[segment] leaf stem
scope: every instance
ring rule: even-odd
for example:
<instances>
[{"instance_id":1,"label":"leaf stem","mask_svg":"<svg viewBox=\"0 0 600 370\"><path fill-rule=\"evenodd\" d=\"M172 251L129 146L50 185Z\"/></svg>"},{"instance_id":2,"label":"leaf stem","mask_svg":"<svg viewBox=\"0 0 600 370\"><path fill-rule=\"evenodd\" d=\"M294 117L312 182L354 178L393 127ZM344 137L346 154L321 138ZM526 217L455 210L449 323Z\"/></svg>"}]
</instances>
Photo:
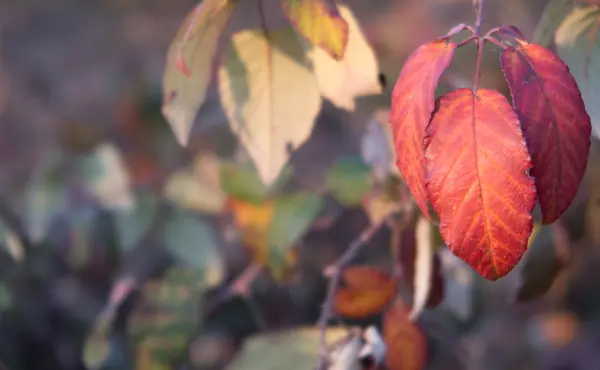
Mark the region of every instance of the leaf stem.
<instances>
[{"instance_id":1,"label":"leaf stem","mask_svg":"<svg viewBox=\"0 0 600 370\"><path fill-rule=\"evenodd\" d=\"M473 88L472 90L475 95L478 86L479 80L481 73L481 68L483 56L483 45L486 39L481 35L481 31L483 20L483 11L485 0L473 0L473 3L476 8L477 16L475 26L475 31L474 36L476 37L477 51L477 57L476 72L474 77Z\"/></svg>"}]
</instances>

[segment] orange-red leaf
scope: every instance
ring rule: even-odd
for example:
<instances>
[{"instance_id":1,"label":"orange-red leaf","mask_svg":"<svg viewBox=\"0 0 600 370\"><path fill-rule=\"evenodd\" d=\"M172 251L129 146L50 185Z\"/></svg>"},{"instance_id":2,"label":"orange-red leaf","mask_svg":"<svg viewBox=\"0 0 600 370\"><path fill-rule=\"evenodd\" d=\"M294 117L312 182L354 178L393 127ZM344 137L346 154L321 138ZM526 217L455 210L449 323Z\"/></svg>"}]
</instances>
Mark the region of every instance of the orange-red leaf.
<instances>
[{"instance_id":1,"label":"orange-red leaf","mask_svg":"<svg viewBox=\"0 0 600 370\"><path fill-rule=\"evenodd\" d=\"M501 55L501 65L510 89L515 109L519 117L532 159L533 165L531 174L535 179L537 190L537 197L541 207L544 223L552 223L567 209L576 194L586 168L590 144L591 126L590 118L585 110L583 101L575 80L562 60L549 50L537 44L524 44L517 47L511 47L504 50Z\"/></svg>"},{"instance_id":2,"label":"orange-red leaf","mask_svg":"<svg viewBox=\"0 0 600 370\"><path fill-rule=\"evenodd\" d=\"M387 347L386 356L386 362L389 370L420 370L425 368L427 356L427 341L422 331L416 323L409 320L409 310L401 301L397 301L384 316L383 321L383 337Z\"/></svg>"},{"instance_id":3,"label":"orange-red leaf","mask_svg":"<svg viewBox=\"0 0 600 370\"><path fill-rule=\"evenodd\" d=\"M350 318L362 318L374 315L382 311L393 299L396 293L397 285L397 281L390 274L386 273L375 267L365 266L354 266L344 270L342 278L344 285L337 291L334 303L335 311L340 315Z\"/></svg>"},{"instance_id":4,"label":"orange-red leaf","mask_svg":"<svg viewBox=\"0 0 600 370\"><path fill-rule=\"evenodd\" d=\"M313 44L319 46L336 60L341 60L344 56L348 41L349 27L347 22L341 16L335 0L280 0L285 14L295 27L297 31Z\"/></svg>"},{"instance_id":5,"label":"orange-red leaf","mask_svg":"<svg viewBox=\"0 0 600 370\"><path fill-rule=\"evenodd\" d=\"M427 186L432 204L440 218L440 233L452 252L471 266L486 279L494 280L503 276L512 270L524 253L532 227L531 213L535 203L534 180L526 173L532 166L517 116L505 98L497 91L485 89L475 91L463 88L455 90L441 97L439 101L439 108L433 117L428 131L427 164Z\"/></svg>"},{"instance_id":6,"label":"orange-red leaf","mask_svg":"<svg viewBox=\"0 0 600 370\"><path fill-rule=\"evenodd\" d=\"M397 160L396 164L421 211L427 218L431 219L428 206L428 198L425 185L425 168L424 141L425 131L434 108L436 87L440 77L450 63L457 45L443 40L435 40L420 47L411 55L405 63L392 93L392 105L389 119L391 124Z\"/></svg>"}]
</instances>

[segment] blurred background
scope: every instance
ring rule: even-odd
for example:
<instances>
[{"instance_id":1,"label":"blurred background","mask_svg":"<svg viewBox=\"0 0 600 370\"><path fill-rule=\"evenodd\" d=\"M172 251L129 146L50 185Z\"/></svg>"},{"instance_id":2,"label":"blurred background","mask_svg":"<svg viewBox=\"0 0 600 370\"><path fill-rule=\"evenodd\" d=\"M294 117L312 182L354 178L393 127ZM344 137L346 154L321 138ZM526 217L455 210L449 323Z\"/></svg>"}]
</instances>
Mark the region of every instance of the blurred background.
<instances>
[{"instance_id":1,"label":"blurred background","mask_svg":"<svg viewBox=\"0 0 600 370\"><path fill-rule=\"evenodd\" d=\"M247 269L250 257L239 237L232 236L232 220L228 214L208 211L223 194L211 187L218 179L218 160L235 160L237 143L226 123L214 85L197 118L188 148L180 148L161 112L161 82L167 48L186 14L197 3L185 0L1 0L0 5L0 211L3 245L0 249L0 369L85 369L82 358L87 337L107 303L114 283L129 296L112 315L116 322L110 334L110 360L105 369L222 369L236 354L246 337L258 332L316 323L327 282L321 273L370 222L362 207L345 207L332 200L327 203L326 226L314 227L302 238L299 262L302 277L284 284L259 274L243 295L227 293L232 280ZM600 238L600 152L594 141L587 175L579 195L557 228L540 228L533 267L540 275L533 280L550 288L547 294L530 302L514 302L530 293L521 289L526 260L510 275L494 283L484 281L450 255L442 254L446 281L444 301L438 308L427 310L419 322L429 343L427 369L578 369L600 370L600 255L597 242ZM475 22L471 0L347 0L375 51L386 83L383 95L361 99L352 114L325 104L309 141L292 156L292 186L309 189L322 188L331 165L337 158L360 155L360 142L372 114L389 108L391 89L406 58L417 46L447 32L454 24ZM189 320L176 323L190 331L182 345L177 332L154 332L148 327L170 318L140 306L138 297L148 290L151 299L171 294L167 300L189 302L192 296L186 281L195 276L170 269L178 263L166 250L176 248L180 256L193 256L194 245L209 232L221 256L201 255L208 292ZM528 38L533 34L547 0L487 0L484 29L503 24L515 24ZM474 69L474 48L462 48L440 85L439 92L470 84ZM498 64L498 47L486 47L481 85L508 92ZM362 259L385 264L392 232L385 227L369 243ZM241 1L234 27L255 23L254 0ZM148 348L161 349L170 366L160 367L135 346L146 340ZM166 282L166 275L179 291L145 285L147 281ZM137 203L135 216L123 216L118 209ZM274 0L268 0L272 18L283 17ZM169 357L174 346L182 347L184 355ZM377 316L359 324L380 322ZM91 352L109 351L101 345ZM214 266L205 262L221 258Z\"/></svg>"}]
</instances>

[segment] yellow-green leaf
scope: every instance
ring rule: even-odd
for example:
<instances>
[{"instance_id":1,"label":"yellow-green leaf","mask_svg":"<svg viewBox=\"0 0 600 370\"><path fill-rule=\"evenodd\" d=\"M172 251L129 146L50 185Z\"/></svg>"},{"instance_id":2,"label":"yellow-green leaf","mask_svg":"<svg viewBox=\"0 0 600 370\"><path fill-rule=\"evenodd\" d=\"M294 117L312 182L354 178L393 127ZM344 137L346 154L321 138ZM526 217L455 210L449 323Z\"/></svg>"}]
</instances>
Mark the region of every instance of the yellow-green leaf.
<instances>
[{"instance_id":1,"label":"yellow-green leaf","mask_svg":"<svg viewBox=\"0 0 600 370\"><path fill-rule=\"evenodd\" d=\"M255 335L246 341L242 350L228 367L227 370L248 370L283 369L292 367L296 370L314 369L320 353L320 330L316 328L300 328L273 333ZM349 330L342 328L329 328L326 332L327 343L339 342L349 338Z\"/></svg>"},{"instance_id":2,"label":"yellow-green leaf","mask_svg":"<svg viewBox=\"0 0 600 370\"><path fill-rule=\"evenodd\" d=\"M355 99L359 97L379 94L383 91L379 79L379 70L375 53L366 39L360 27L351 10L345 6L340 6L341 17L348 23L348 40L346 50L342 58L335 58L321 48L312 46L309 50L309 56L314 64L314 68L321 94L335 105L340 108L352 111L355 109Z\"/></svg>"},{"instance_id":3,"label":"yellow-green leaf","mask_svg":"<svg viewBox=\"0 0 600 370\"><path fill-rule=\"evenodd\" d=\"M347 22L341 15L334 0L281 0L284 12L300 34L313 44L325 50L330 55L337 60L341 60L345 53L348 42L349 27Z\"/></svg>"},{"instance_id":4,"label":"yellow-green leaf","mask_svg":"<svg viewBox=\"0 0 600 370\"><path fill-rule=\"evenodd\" d=\"M556 31L566 16L573 8L574 4L573 0L550 0L544 9L544 11L534 33L533 41L544 46L549 46L552 42Z\"/></svg>"},{"instance_id":5,"label":"yellow-green leaf","mask_svg":"<svg viewBox=\"0 0 600 370\"><path fill-rule=\"evenodd\" d=\"M371 188L370 169L360 158L353 158L349 157L340 159L329 172L327 179L327 186L336 200L342 204L348 206L355 206L359 204Z\"/></svg>"},{"instance_id":6,"label":"yellow-green leaf","mask_svg":"<svg viewBox=\"0 0 600 370\"><path fill-rule=\"evenodd\" d=\"M261 30L244 30L234 35L224 55L219 71L219 86L221 102L228 117L231 129L238 137L256 166L262 182L269 187L276 179L289 158L290 152L306 141L312 130L316 116L320 109L321 101L316 80L311 70L310 64L297 37L290 27L266 33Z\"/></svg>"},{"instance_id":7,"label":"yellow-green leaf","mask_svg":"<svg viewBox=\"0 0 600 370\"><path fill-rule=\"evenodd\" d=\"M323 205L323 200L321 196L305 192L299 192L293 194L282 196L275 201L273 217L269 227L268 240L269 267L274 276L279 279L282 278L286 267L287 257L292 246L307 230L319 214Z\"/></svg>"},{"instance_id":8,"label":"yellow-green leaf","mask_svg":"<svg viewBox=\"0 0 600 370\"><path fill-rule=\"evenodd\" d=\"M193 9L182 24L169 49L163 79L163 87L164 95L162 112L170 124L178 141L182 145L186 146L197 111L204 101L213 71L213 61L218 48L219 39L231 15L234 6L231 0L205 0Z\"/></svg>"},{"instance_id":9,"label":"yellow-green leaf","mask_svg":"<svg viewBox=\"0 0 600 370\"><path fill-rule=\"evenodd\" d=\"M554 39L557 53L569 67L571 73L575 79L582 94L586 110L590 116L594 133L596 137L600 138L600 37L600 6L591 5L584 7L575 7L566 17L556 32Z\"/></svg>"}]
</instances>

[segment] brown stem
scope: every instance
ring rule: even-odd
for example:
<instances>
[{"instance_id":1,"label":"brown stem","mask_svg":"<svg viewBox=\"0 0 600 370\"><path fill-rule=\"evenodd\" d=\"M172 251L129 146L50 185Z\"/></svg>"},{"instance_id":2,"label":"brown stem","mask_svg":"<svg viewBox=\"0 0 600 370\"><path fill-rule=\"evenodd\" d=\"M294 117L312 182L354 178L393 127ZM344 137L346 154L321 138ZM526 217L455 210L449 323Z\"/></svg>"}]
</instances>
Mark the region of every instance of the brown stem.
<instances>
[{"instance_id":1,"label":"brown stem","mask_svg":"<svg viewBox=\"0 0 600 370\"><path fill-rule=\"evenodd\" d=\"M483 11L485 0L474 0L474 3L477 7L477 16L475 26L475 31L474 36L476 37L477 49L477 57L476 72L474 78L473 88L472 90L474 94L477 89L481 72L481 68L483 56L483 46L485 39L481 34L481 29L483 21Z\"/></svg>"}]
</instances>

